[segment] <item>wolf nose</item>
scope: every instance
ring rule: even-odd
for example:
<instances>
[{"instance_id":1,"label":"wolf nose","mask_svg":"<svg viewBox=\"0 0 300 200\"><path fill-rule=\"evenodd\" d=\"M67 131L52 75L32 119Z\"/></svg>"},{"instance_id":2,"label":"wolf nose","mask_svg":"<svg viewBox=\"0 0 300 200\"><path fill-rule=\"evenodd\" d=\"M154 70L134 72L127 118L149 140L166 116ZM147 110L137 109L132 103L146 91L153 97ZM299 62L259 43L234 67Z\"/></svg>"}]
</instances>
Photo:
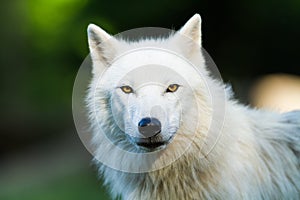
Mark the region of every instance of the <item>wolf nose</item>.
<instances>
[{"instance_id":1,"label":"wolf nose","mask_svg":"<svg viewBox=\"0 0 300 200\"><path fill-rule=\"evenodd\" d=\"M161 124L159 120L155 118L145 117L147 118L143 118L138 124L138 129L141 134L145 137L151 137L156 135L160 133L161 131Z\"/></svg>"}]
</instances>

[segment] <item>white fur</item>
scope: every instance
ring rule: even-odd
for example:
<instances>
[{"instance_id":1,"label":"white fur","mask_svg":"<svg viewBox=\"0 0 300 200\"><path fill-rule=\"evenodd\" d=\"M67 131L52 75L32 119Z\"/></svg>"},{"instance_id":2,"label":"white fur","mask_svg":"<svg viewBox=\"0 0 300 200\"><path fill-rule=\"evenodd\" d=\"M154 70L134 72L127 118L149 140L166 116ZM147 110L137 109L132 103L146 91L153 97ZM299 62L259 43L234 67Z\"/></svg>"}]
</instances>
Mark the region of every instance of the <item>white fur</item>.
<instances>
[{"instance_id":1,"label":"white fur","mask_svg":"<svg viewBox=\"0 0 300 200\"><path fill-rule=\"evenodd\" d=\"M203 56L198 54L201 45L200 16L196 14L180 31L166 39L147 39L136 42L118 40L110 36L97 26L91 24L88 29L91 54L93 61L93 77L87 99L89 112L94 135L93 140L96 150L95 162L99 168L100 173L109 187L113 198L144 200L157 199L256 199L300 199L300 112L281 114L252 109L239 104L231 99L231 95L227 92L224 103L222 97L225 86L220 82L212 78L206 68ZM126 137L126 130L133 134L137 131L134 126L130 127L130 120L137 121L137 117L149 112L142 109L143 105L148 109L152 103L168 107L166 120L173 117L173 122L166 122L168 128L174 122L177 127L175 137L161 156L153 161L153 166L159 165L169 159L175 158L185 149L187 144L192 144L181 157L169 165L160 169L141 173L132 173L116 170L106 166L116 166L120 169L129 169L137 165L144 170L143 154L137 154L134 159L108 143L103 131L122 148L137 153L143 151L130 143ZM180 87L176 96L161 97L157 95L164 87L150 85L151 89L139 90L138 94L144 97L140 99L133 96L124 96L121 91L116 89L117 84L129 84L128 80L123 80L123 76L132 70L148 63L169 66L183 77L187 78L196 98L196 107L191 108L189 100L193 94ZM188 133L194 130L189 130L190 125L194 123L201 112L201 122L193 136ZM160 75L156 81L180 81L176 76ZM99 84L100 67L108 67ZM186 57L176 59L169 54L168 50ZM225 119L222 112L213 119L214 109L222 111L224 107ZM133 111L128 113L129 107L121 108L127 105L128 98L133 98L130 100ZM182 34L194 41L194 45L187 40L178 39ZM97 157L109 160L105 165L97 161ZM179 101L185 102L179 110L175 103ZM114 118L118 118L122 124L123 130L116 123ZM222 104L222 108L216 108L211 101L213 97L217 106ZM112 116L112 105L115 105L116 111L120 110ZM196 65L196 69L190 67L186 60ZM142 76L137 82L147 80L148 76ZM142 51L130 51L146 47L150 47ZM195 75L196 71L202 75L203 79ZM181 118L183 124L177 125ZM167 51L160 51L156 48L161 48ZM171 134L165 130L164 135ZM185 112L181 116L180 109ZM126 117L132 115L129 121ZM210 127L211 123L217 126ZM219 127L222 133L219 135Z\"/></svg>"}]
</instances>

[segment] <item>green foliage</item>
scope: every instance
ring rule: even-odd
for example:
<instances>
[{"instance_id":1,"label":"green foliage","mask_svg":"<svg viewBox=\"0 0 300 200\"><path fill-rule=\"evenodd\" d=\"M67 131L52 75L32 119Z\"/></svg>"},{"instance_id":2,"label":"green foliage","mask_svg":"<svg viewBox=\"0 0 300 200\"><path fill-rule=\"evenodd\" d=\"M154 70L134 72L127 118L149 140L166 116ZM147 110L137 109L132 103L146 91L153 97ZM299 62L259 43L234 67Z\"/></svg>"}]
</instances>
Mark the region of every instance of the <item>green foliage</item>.
<instances>
[{"instance_id":1,"label":"green foliage","mask_svg":"<svg viewBox=\"0 0 300 200\"><path fill-rule=\"evenodd\" d=\"M109 199L107 192L102 188L100 183L96 181L95 175L87 172L88 171L79 171L74 174L70 174L65 176L53 178L51 180L47 180L43 182L37 181L31 184L27 185L19 185L11 186L10 190L3 191L3 189L0 189L0 199L3 200L59 200L70 200L68 199L77 200L85 200L83 199L92 200L105 200ZM27 181L30 182L30 180Z\"/></svg>"}]
</instances>

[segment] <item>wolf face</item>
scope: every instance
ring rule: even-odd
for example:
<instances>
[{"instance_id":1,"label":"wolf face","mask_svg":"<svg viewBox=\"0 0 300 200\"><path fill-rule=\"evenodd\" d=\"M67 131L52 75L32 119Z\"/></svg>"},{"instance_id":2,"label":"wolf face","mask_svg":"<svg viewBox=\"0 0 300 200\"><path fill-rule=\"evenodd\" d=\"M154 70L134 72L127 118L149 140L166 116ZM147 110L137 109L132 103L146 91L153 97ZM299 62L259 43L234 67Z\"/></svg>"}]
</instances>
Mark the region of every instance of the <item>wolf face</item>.
<instances>
[{"instance_id":1,"label":"wolf face","mask_svg":"<svg viewBox=\"0 0 300 200\"><path fill-rule=\"evenodd\" d=\"M138 148L149 149L153 150L157 148L162 148L169 143L176 133L180 126L182 108L181 105L181 101L186 100L187 95L183 95L188 92L183 90L189 87L181 78L169 69L165 67L157 65L147 65L134 70L125 75L113 92L112 99L112 107L114 113L120 113L121 119L117 115L115 118L120 121L118 123L125 133L128 140Z\"/></svg>"},{"instance_id":2,"label":"wolf face","mask_svg":"<svg viewBox=\"0 0 300 200\"><path fill-rule=\"evenodd\" d=\"M200 95L205 105L205 109L209 109L210 101L210 96L206 81L203 77L207 76L204 60L200 50L201 46L201 34L200 30L201 22L199 14L192 17L182 29L167 38L155 39L146 39L135 42L129 42L122 39L118 39L111 36L95 25L90 25L88 29L89 43L93 65L93 79L90 90L89 99L95 99L88 102L96 105L89 112L96 112L95 117L99 119L102 129L106 129L107 125L102 123L106 123L112 120L103 118L104 113L100 113L109 110L114 123L118 127L110 127L109 130L104 130L115 143L124 143L128 142L138 150L147 151L153 151L165 148L178 135L188 133L192 134L199 120L199 114L208 113L207 111L194 112L198 109L199 100L193 101L197 95ZM189 127L183 126L185 120L189 120ZM101 95L102 101L98 100ZM185 102L189 102L188 106Z\"/></svg>"}]
</instances>

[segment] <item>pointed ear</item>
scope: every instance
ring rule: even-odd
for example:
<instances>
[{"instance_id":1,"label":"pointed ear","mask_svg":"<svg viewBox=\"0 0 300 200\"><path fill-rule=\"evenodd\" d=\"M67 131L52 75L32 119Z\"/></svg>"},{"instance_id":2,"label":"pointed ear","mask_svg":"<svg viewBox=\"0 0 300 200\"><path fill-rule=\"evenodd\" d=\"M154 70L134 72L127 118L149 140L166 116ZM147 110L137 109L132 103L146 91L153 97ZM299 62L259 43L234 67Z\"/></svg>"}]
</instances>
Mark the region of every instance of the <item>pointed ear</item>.
<instances>
[{"instance_id":1,"label":"pointed ear","mask_svg":"<svg viewBox=\"0 0 300 200\"><path fill-rule=\"evenodd\" d=\"M179 31L180 34L185 36L191 39L201 47L202 42L201 35L201 18L199 14L195 14L194 16L189 19L186 23Z\"/></svg>"},{"instance_id":2,"label":"pointed ear","mask_svg":"<svg viewBox=\"0 0 300 200\"><path fill-rule=\"evenodd\" d=\"M109 40L112 36L105 32L104 30L97 26L93 24L89 24L87 31L88 33L88 41L90 50L91 50L95 49L98 45L104 41Z\"/></svg>"},{"instance_id":3,"label":"pointed ear","mask_svg":"<svg viewBox=\"0 0 300 200\"><path fill-rule=\"evenodd\" d=\"M87 31L88 35L88 42L91 56L93 64L93 72L95 72L97 67L105 66L105 67L109 66L114 57L116 49L116 46L117 40L102 29L94 24L90 24L88 27Z\"/></svg>"}]
</instances>

